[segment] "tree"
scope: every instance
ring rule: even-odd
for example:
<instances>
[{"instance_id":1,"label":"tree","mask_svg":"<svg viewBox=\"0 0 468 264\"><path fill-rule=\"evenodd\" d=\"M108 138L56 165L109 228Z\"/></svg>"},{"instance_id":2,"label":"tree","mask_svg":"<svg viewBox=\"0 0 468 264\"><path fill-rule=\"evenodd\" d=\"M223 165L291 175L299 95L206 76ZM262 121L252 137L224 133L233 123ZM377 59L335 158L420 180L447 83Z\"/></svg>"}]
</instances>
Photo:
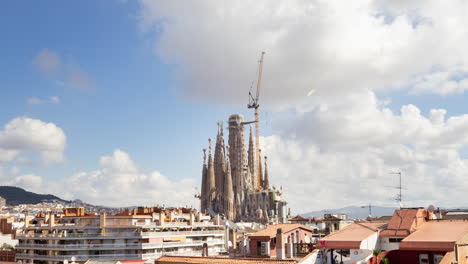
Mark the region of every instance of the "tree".
<instances>
[{"instance_id":1,"label":"tree","mask_svg":"<svg viewBox=\"0 0 468 264\"><path fill-rule=\"evenodd\" d=\"M388 258L387 257L383 257L381 260L381 263L384 264L390 264L390 262Z\"/></svg>"},{"instance_id":2,"label":"tree","mask_svg":"<svg viewBox=\"0 0 468 264\"><path fill-rule=\"evenodd\" d=\"M14 250L14 247L9 244L5 243L4 242L1 248L4 250Z\"/></svg>"}]
</instances>

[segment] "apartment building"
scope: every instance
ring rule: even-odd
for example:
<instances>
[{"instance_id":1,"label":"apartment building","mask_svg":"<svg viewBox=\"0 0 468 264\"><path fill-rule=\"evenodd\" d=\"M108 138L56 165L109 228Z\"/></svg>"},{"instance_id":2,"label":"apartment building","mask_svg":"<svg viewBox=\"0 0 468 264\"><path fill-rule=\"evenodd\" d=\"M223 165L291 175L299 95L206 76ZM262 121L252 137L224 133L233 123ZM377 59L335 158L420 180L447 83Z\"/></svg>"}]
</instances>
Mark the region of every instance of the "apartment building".
<instances>
[{"instance_id":1,"label":"apartment building","mask_svg":"<svg viewBox=\"0 0 468 264\"><path fill-rule=\"evenodd\" d=\"M208 216L196 212L190 208L180 208L140 207L131 211L127 210L113 215L86 213L83 208L65 208L62 214L39 214L33 219L26 219L23 229L18 229L15 236L18 240L16 260L22 263L44 263L51 264L73 259L79 262L90 260L127 260L154 259L163 255L189 256L216 255L226 251L225 232L224 227L220 222L219 217L213 220Z\"/></svg>"},{"instance_id":2,"label":"apartment building","mask_svg":"<svg viewBox=\"0 0 468 264\"><path fill-rule=\"evenodd\" d=\"M378 263L384 257L388 259L390 263L421 264L448 264L452 263L463 264L468 263L468 221L456 219L440 219L430 210L422 208L403 208L395 211L393 215L388 222L357 222L331 234L319 240L317 246L320 250L316 252L319 260L317 263L334 264L339 263L350 264L370 263L367 261L378 261L372 263ZM381 250L377 257L373 255Z\"/></svg>"}]
</instances>

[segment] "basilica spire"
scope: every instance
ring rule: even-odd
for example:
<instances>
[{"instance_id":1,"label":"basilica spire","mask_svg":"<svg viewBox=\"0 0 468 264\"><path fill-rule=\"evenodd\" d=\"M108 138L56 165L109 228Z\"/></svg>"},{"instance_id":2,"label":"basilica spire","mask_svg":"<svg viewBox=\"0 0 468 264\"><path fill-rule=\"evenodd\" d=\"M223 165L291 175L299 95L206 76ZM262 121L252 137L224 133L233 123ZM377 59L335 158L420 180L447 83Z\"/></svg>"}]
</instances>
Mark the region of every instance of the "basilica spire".
<instances>
[{"instance_id":1,"label":"basilica spire","mask_svg":"<svg viewBox=\"0 0 468 264\"><path fill-rule=\"evenodd\" d=\"M202 177L202 182L200 198L201 204L200 210L202 212L206 211L207 207L207 196L208 198L207 191L207 174L206 155L206 150L204 147L203 152L203 158Z\"/></svg>"},{"instance_id":2,"label":"basilica spire","mask_svg":"<svg viewBox=\"0 0 468 264\"><path fill-rule=\"evenodd\" d=\"M208 202L207 207L210 208L214 208L213 204L215 199L216 194L214 166L212 156L212 151L211 138L208 139L209 143L208 166L207 171L207 184L208 198Z\"/></svg>"},{"instance_id":3,"label":"basilica spire","mask_svg":"<svg viewBox=\"0 0 468 264\"><path fill-rule=\"evenodd\" d=\"M269 178L268 173L267 160L267 156L265 156L264 159L264 174L263 185L263 189L268 190L269 188Z\"/></svg>"},{"instance_id":4,"label":"basilica spire","mask_svg":"<svg viewBox=\"0 0 468 264\"><path fill-rule=\"evenodd\" d=\"M225 150L223 132L223 122L219 120L218 125L218 134L216 139L216 143L214 153L214 164L215 182L215 186L217 194L219 199L223 199L222 195L221 195L224 191L224 178L226 169L225 160ZM224 203L220 202L218 207L222 207ZM220 211L223 208L219 208Z\"/></svg>"},{"instance_id":5,"label":"basilica spire","mask_svg":"<svg viewBox=\"0 0 468 264\"><path fill-rule=\"evenodd\" d=\"M224 209L226 217L230 220L234 220L234 193L232 183L231 167L229 159L229 146L230 145L226 146L226 167L224 191Z\"/></svg>"},{"instance_id":6,"label":"basilica spire","mask_svg":"<svg viewBox=\"0 0 468 264\"><path fill-rule=\"evenodd\" d=\"M253 139L252 127L250 126L249 125L250 129L249 139L248 154L248 168L252 183L253 190L257 190L260 186L260 179L256 172L256 161L255 163L256 158L255 151L255 147Z\"/></svg>"},{"instance_id":7,"label":"basilica spire","mask_svg":"<svg viewBox=\"0 0 468 264\"><path fill-rule=\"evenodd\" d=\"M259 187L263 188L264 184L263 174L261 158L261 149L258 149L258 155L259 153L258 157L260 157L260 160L258 162L258 171L259 183L260 181Z\"/></svg>"}]
</instances>

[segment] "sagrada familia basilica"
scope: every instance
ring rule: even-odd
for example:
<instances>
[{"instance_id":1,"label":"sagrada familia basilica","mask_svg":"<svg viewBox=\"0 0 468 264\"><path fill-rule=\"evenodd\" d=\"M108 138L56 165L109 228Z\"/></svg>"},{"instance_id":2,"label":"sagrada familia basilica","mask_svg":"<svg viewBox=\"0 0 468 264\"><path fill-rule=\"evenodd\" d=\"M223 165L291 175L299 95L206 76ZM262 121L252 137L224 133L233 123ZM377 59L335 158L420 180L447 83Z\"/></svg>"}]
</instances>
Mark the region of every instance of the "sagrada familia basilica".
<instances>
[{"instance_id":1,"label":"sagrada familia basilica","mask_svg":"<svg viewBox=\"0 0 468 264\"><path fill-rule=\"evenodd\" d=\"M282 223L286 221L287 215L287 203L281 198L282 188L278 189L270 185L268 171L267 157L265 156L262 161L260 149L254 144L254 140L249 122L245 122L243 115L235 114L229 117L228 126L229 134L228 145L225 145L222 122L218 122L218 129L213 156L211 144L211 139L209 139L208 160L206 156L206 149L203 150L204 156L201 190L199 197L201 201L201 211L223 215L231 221L237 221L267 223ZM250 127L250 134L247 149L244 132L246 126Z\"/></svg>"}]
</instances>

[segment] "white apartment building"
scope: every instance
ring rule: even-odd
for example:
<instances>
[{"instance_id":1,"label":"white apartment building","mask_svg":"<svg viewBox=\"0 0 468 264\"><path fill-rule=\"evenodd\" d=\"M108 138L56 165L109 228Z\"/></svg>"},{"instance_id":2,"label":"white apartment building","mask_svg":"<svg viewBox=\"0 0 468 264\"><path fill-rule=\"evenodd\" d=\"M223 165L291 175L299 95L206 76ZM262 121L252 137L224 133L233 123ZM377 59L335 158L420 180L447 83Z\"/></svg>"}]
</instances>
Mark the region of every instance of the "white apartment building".
<instances>
[{"instance_id":1,"label":"white apartment building","mask_svg":"<svg viewBox=\"0 0 468 264\"><path fill-rule=\"evenodd\" d=\"M202 254L215 255L226 251L225 231L218 218L215 223L208 221L210 217L195 212L189 208L179 208L165 209L156 207L152 208L145 208L141 207L132 211L111 215L102 214L98 215L85 213L83 208L66 208L62 215L48 214L42 214L31 220L27 219L25 226L17 231L16 238L19 242L17 246L16 262L27 263L45 263L49 264L62 263L66 260L70 261L73 257L78 262L89 260L125 260L154 259L163 255L202 256Z\"/></svg>"}]
</instances>

